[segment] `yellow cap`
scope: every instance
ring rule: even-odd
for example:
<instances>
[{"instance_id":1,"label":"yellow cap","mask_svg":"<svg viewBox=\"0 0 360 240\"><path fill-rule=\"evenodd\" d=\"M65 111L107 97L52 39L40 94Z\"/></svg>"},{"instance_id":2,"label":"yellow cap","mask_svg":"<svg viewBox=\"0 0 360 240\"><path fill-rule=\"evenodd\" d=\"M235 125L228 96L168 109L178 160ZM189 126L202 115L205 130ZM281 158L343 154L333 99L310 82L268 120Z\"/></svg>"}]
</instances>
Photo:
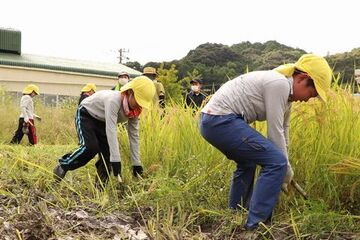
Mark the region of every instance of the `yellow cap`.
<instances>
[{"instance_id":1,"label":"yellow cap","mask_svg":"<svg viewBox=\"0 0 360 240\"><path fill-rule=\"evenodd\" d=\"M148 77L144 76L140 76L135 78L131 81L122 87L121 86L120 92L124 92L130 89L134 90L134 96L136 101L142 108L149 109L151 108L152 101L155 94L155 88L154 84Z\"/></svg>"},{"instance_id":2,"label":"yellow cap","mask_svg":"<svg viewBox=\"0 0 360 240\"><path fill-rule=\"evenodd\" d=\"M152 74L156 75L157 73L156 74L156 69L152 67L145 67L143 70L143 74Z\"/></svg>"},{"instance_id":3,"label":"yellow cap","mask_svg":"<svg viewBox=\"0 0 360 240\"><path fill-rule=\"evenodd\" d=\"M313 79L316 90L322 100L325 101L328 99L326 94L330 88L332 76L332 71L327 62L324 58L313 54L303 54L295 64L287 64L279 66L275 70L284 75L288 77L292 76L295 70L296 69L305 72Z\"/></svg>"},{"instance_id":4,"label":"yellow cap","mask_svg":"<svg viewBox=\"0 0 360 240\"><path fill-rule=\"evenodd\" d=\"M39 94L39 87L33 84L31 84L29 85L24 88L22 93L25 94L30 94L34 91L38 96Z\"/></svg>"},{"instance_id":5,"label":"yellow cap","mask_svg":"<svg viewBox=\"0 0 360 240\"><path fill-rule=\"evenodd\" d=\"M95 92L96 92L96 85L93 83L89 83L85 85L81 90L81 92L88 92L92 90Z\"/></svg>"}]
</instances>

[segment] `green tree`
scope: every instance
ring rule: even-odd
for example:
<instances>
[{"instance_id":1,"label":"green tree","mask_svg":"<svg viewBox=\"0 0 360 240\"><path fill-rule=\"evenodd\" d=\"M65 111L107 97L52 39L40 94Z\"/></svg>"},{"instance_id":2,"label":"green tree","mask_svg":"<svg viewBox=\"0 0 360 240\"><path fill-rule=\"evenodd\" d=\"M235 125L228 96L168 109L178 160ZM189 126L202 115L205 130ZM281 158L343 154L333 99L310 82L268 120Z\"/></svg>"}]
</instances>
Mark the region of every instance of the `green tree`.
<instances>
[{"instance_id":1,"label":"green tree","mask_svg":"<svg viewBox=\"0 0 360 240\"><path fill-rule=\"evenodd\" d=\"M129 62L125 63L126 66L136 70L138 71L142 71L143 67L142 66L139 62L135 61L136 62Z\"/></svg>"},{"instance_id":2,"label":"green tree","mask_svg":"<svg viewBox=\"0 0 360 240\"><path fill-rule=\"evenodd\" d=\"M354 83L354 71L356 68L360 68L360 48L356 48L351 51L352 52L348 52L327 56L326 58L328 61L331 68L333 68L334 74L336 74L340 73L341 79L340 78L340 83Z\"/></svg>"},{"instance_id":3,"label":"green tree","mask_svg":"<svg viewBox=\"0 0 360 240\"><path fill-rule=\"evenodd\" d=\"M185 81L189 81L188 77L193 77L190 74L195 68L201 76L204 83L204 88L218 87L229 79L249 71L262 70L267 70L272 69L284 63L293 63L297 61L301 55L307 53L303 50L298 48L293 48L274 41L268 41L264 43L257 42L253 43L248 41L230 46L221 44L209 43L202 44L192 50L182 59L162 63L164 69L171 69L174 64L178 70L177 75L179 79L185 79ZM326 58L333 69L335 74L340 73L341 76L340 83L350 83L354 78L354 68L360 68L360 48L345 53L327 56ZM161 63L149 62L144 66L152 66L158 68ZM186 88L187 84L181 85Z\"/></svg>"},{"instance_id":4,"label":"green tree","mask_svg":"<svg viewBox=\"0 0 360 240\"><path fill-rule=\"evenodd\" d=\"M157 70L158 76L157 75L157 80L163 84L165 89L166 95L166 101L170 100L170 99L174 101L179 102L182 100L182 92L181 79L179 82L178 75L177 77L178 72L176 69L176 65L173 64L169 69L165 69L163 62Z\"/></svg>"}]
</instances>

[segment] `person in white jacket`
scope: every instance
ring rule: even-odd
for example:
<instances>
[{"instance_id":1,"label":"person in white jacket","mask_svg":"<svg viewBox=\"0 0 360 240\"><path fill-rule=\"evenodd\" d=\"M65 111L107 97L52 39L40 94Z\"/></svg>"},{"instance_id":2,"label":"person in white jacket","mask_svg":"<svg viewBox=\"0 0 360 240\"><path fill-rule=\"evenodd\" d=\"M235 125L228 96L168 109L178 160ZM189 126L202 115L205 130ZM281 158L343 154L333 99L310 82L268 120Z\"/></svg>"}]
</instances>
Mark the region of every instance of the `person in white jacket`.
<instances>
[{"instance_id":1,"label":"person in white jacket","mask_svg":"<svg viewBox=\"0 0 360 240\"><path fill-rule=\"evenodd\" d=\"M21 98L20 102L20 106L21 112L19 120L18 127L11 141L12 144L19 144L23 138L24 134L27 134L28 138L30 144L33 145L37 144L37 139L34 121L34 117L38 119L41 118L34 113L34 106L32 98L37 95L39 95L39 87L35 85L31 84L24 88L23 92L23 96Z\"/></svg>"}]
</instances>

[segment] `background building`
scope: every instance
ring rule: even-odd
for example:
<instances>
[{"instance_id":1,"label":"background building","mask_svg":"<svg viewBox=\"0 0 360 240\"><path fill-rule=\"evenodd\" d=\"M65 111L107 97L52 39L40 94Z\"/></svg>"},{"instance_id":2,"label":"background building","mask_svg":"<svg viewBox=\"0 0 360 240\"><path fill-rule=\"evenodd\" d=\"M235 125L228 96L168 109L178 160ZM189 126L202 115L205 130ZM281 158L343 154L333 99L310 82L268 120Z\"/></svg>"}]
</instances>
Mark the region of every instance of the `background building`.
<instances>
[{"instance_id":1,"label":"background building","mask_svg":"<svg viewBox=\"0 0 360 240\"><path fill-rule=\"evenodd\" d=\"M45 102L54 101L58 103L61 98L69 96L79 96L81 88L87 83L91 82L96 84L98 90L111 89L117 82L117 74L122 71L128 72L132 78L142 74L140 72L121 64L104 63L80 60L68 59L44 56L25 54L21 54L21 32L16 30L0 28L0 85L5 91L20 95L24 87L29 84L37 84L40 88L41 96Z\"/></svg>"}]
</instances>

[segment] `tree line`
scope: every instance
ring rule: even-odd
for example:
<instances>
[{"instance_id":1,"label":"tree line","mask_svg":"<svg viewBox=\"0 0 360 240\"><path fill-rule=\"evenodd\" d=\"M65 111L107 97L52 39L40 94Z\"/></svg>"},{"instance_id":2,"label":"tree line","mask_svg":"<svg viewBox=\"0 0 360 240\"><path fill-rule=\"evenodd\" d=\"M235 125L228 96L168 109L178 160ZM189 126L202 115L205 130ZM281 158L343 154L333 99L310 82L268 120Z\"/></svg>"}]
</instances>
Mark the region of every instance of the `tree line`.
<instances>
[{"instance_id":1,"label":"tree line","mask_svg":"<svg viewBox=\"0 0 360 240\"><path fill-rule=\"evenodd\" d=\"M274 41L268 41L264 43L252 43L247 41L230 46L214 43L208 43L202 44L193 50L190 50L186 56L179 60L175 60L168 62L151 62L147 63L143 66L137 62L127 62L126 65L140 71L147 66L151 66L157 68L159 72L159 80L163 82L165 89L168 93L167 96L175 100L181 99L189 85L190 80L196 78L203 79L205 89L217 89L220 85L233 78L248 71L272 69L284 63L295 63L299 57L307 52L298 48L293 48ZM325 56L333 70L335 75L340 74L340 84L354 84L354 69L360 68L360 48L356 48L349 52Z\"/></svg>"}]
</instances>

